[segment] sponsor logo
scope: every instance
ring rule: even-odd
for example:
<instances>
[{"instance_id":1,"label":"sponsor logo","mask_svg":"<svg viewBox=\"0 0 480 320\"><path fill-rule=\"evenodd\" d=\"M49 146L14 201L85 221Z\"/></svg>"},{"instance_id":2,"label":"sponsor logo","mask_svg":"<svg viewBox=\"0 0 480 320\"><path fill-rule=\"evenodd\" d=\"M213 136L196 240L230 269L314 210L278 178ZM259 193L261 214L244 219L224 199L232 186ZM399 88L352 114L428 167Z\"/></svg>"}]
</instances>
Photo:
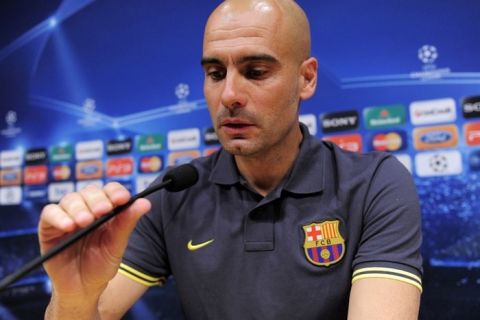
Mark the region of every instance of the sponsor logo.
<instances>
[{"instance_id":1,"label":"sponsor logo","mask_svg":"<svg viewBox=\"0 0 480 320\"><path fill-rule=\"evenodd\" d=\"M470 170L475 171L480 171L480 150L474 150L476 151L472 151L469 156L469 162Z\"/></svg>"},{"instance_id":2,"label":"sponsor logo","mask_svg":"<svg viewBox=\"0 0 480 320\"><path fill-rule=\"evenodd\" d=\"M99 160L93 160L89 161L79 162L76 165L76 176L77 180L86 180L97 179L101 178L103 174L102 169L103 169L103 165L101 161Z\"/></svg>"},{"instance_id":3,"label":"sponsor logo","mask_svg":"<svg viewBox=\"0 0 480 320\"><path fill-rule=\"evenodd\" d=\"M75 188L74 187L74 183L72 182L57 182L55 183L50 183L48 187L48 198L49 202L58 202L64 196L69 193L74 192Z\"/></svg>"},{"instance_id":4,"label":"sponsor logo","mask_svg":"<svg viewBox=\"0 0 480 320\"><path fill-rule=\"evenodd\" d=\"M463 108L463 116L466 118L475 118L480 117L480 96L471 96L473 97L468 97L464 99L462 103Z\"/></svg>"},{"instance_id":5,"label":"sponsor logo","mask_svg":"<svg viewBox=\"0 0 480 320\"><path fill-rule=\"evenodd\" d=\"M436 176L457 175L462 172L462 160L460 152L455 150L456 151L428 152L420 153L415 156L415 168L416 172L419 177L432 177Z\"/></svg>"},{"instance_id":6,"label":"sponsor logo","mask_svg":"<svg viewBox=\"0 0 480 320\"><path fill-rule=\"evenodd\" d=\"M72 160L73 156L73 149L72 145L68 144L67 145L57 146L52 147L49 151L49 157L51 162L66 162Z\"/></svg>"},{"instance_id":7,"label":"sponsor logo","mask_svg":"<svg viewBox=\"0 0 480 320\"><path fill-rule=\"evenodd\" d=\"M454 125L446 125L444 126L440 126L417 128L413 131L415 149L420 150L425 150L438 148L442 148L455 147L458 142L458 128Z\"/></svg>"},{"instance_id":8,"label":"sponsor logo","mask_svg":"<svg viewBox=\"0 0 480 320\"><path fill-rule=\"evenodd\" d=\"M0 188L0 205L18 205L21 203L22 199L22 190L20 186L11 186L9 187L4 187Z\"/></svg>"},{"instance_id":9,"label":"sponsor logo","mask_svg":"<svg viewBox=\"0 0 480 320\"><path fill-rule=\"evenodd\" d=\"M87 160L102 158L102 157L104 153L104 146L103 141L99 140L92 140L94 141L90 141L80 142L75 145L76 159L80 161Z\"/></svg>"},{"instance_id":10,"label":"sponsor logo","mask_svg":"<svg viewBox=\"0 0 480 320\"><path fill-rule=\"evenodd\" d=\"M133 139L129 138L125 140L111 140L107 142L107 155L115 155L119 154L130 153L132 149L132 140Z\"/></svg>"},{"instance_id":11,"label":"sponsor logo","mask_svg":"<svg viewBox=\"0 0 480 320\"><path fill-rule=\"evenodd\" d=\"M467 145L473 146L475 145L479 145L480 143L480 122L477 122L473 123L468 123L464 125L464 134Z\"/></svg>"},{"instance_id":12,"label":"sponsor logo","mask_svg":"<svg viewBox=\"0 0 480 320\"><path fill-rule=\"evenodd\" d=\"M0 154L0 166L1 168L10 167L17 167L22 165L22 158L23 154L22 151L18 150L10 150L6 151L1 151Z\"/></svg>"},{"instance_id":13,"label":"sponsor logo","mask_svg":"<svg viewBox=\"0 0 480 320\"><path fill-rule=\"evenodd\" d=\"M346 111L342 112L325 113L321 117L322 131L325 133L341 131L347 130L354 129L358 127L359 120L359 116L357 111Z\"/></svg>"},{"instance_id":14,"label":"sponsor logo","mask_svg":"<svg viewBox=\"0 0 480 320\"><path fill-rule=\"evenodd\" d=\"M28 166L24 168L24 184L27 185L33 185L46 184L48 180L48 167L45 165L39 165L35 166Z\"/></svg>"},{"instance_id":15,"label":"sponsor logo","mask_svg":"<svg viewBox=\"0 0 480 320\"><path fill-rule=\"evenodd\" d=\"M95 185L100 188L103 188L104 184L102 180L97 179L95 180L78 181L76 184L76 190L79 191L88 186L89 185Z\"/></svg>"},{"instance_id":16,"label":"sponsor logo","mask_svg":"<svg viewBox=\"0 0 480 320\"><path fill-rule=\"evenodd\" d=\"M374 134L370 142L369 146L369 150L382 151L387 151L392 152L402 150L406 148L406 133L403 131L392 131L390 132L383 132Z\"/></svg>"},{"instance_id":17,"label":"sponsor logo","mask_svg":"<svg viewBox=\"0 0 480 320\"><path fill-rule=\"evenodd\" d=\"M395 154L395 156L399 161L399 162L403 164L410 173L412 173L412 161L410 156L406 154Z\"/></svg>"},{"instance_id":18,"label":"sponsor logo","mask_svg":"<svg viewBox=\"0 0 480 320\"><path fill-rule=\"evenodd\" d=\"M390 105L392 106L376 107L365 108L363 112L365 121L365 127L368 129L375 129L379 128L396 126L404 124L406 117L405 112L405 108L401 105Z\"/></svg>"},{"instance_id":19,"label":"sponsor logo","mask_svg":"<svg viewBox=\"0 0 480 320\"><path fill-rule=\"evenodd\" d=\"M54 165L50 167L51 177L52 181L64 181L70 179L72 172L71 166L59 164L60 165Z\"/></svg>"},{"instance_id":20,"label":"sponsor logo","mask_svg":"<svg viewBox=\"0 0 480 320\"><path fill-rule=\"evenodd\" d=\"M320 223L313 223L302 227L305 234L304 250L307 260L313 264L319 266L327 266L339 262L344 255L345 249L345 242L339 230L339 220L334 220L332 221L327 221Z\"/></svg>"},{"instance_id":21,"label":"sponsor logo","mask_svg":"<svg viewBox=\"0 0 480 320\"><path fill-rule=\"evenodd\" d=\"M24 198L29 200L31 201L44 202L47 200L48 196L48 189L44 186L25 186L23 192L24 190Z\"/></svg>"},{"instance_id":22,"label":"sponsor logo","mask_svg":"<svg viewBox=\"0 0 480 320\"><path fill-rule=\"evenodd\" d=\"M420 101L415 101L410 104L410 116L412 124L417 125L432 124L437 123L448 122L452 122L456 120L456 109L455 100L451 98L447 98L443 99L439 99Z\"/></svg>"},{"instance_id":23,"label":"sponsor logo","mask_svg":"<svg viewBox=\"0 0 480 320\"><path fill-rule=\"evenodd\" d=\"M106 176L109 177L124 176L128 176L132 174L133 172L134 163L132 158L131 157L127 157L125 158L121 158L109 159L106 164Z\"/></svg>"},{"instance_id":24,"label":"sponsor logo","mask_svg":"<svg viewBox=\"0 0 480 320\"><path fill-rule=\"evenodd\" d=\"M21 176L22 178L21 169L19 168L6 168L8 169L4 169L0 170L0 186L5 186L20 185L21 183Z\"/></svg>"},{"instance_id":25,"label":"sponsor logo","mask_svg":"<svg viewBox=\"0 0 480 320\"><path fill-rule=\"evenodd\" d=\"M136 148L138 152L153 152L158 151L163 149L164 142L164 138L163 135L157 134L153 135L146 135L138 136L136 140Z\"/></svg>"},{"instance_id":26,"label":"sponsor logo","mask_svg":"<svg viewBox=\"0 0 480 320\"><path fill-rule=\"evenodd\" d=\"M212 128L206 128L204 132L204 141L205 145L213 145L218 144L220 143L217 135L214 129Z\"/></svg>"},{"instance_id":27,"label":"sponsor logo","mask_svg":"<svg viewBox=\"0 0 480 320\"><path fill-rule=\"evenodd\" d=\"M182 164L191 162L192 160L201 156L200 152L197 150L190 150L192 151L188 151L174 152L169 154L168 157L168 164L171 166L176 166Z\"/></svg>"},{"instance_id":28,"label":"sponsor logo","mask_svg":"<svg viewBox=\"0 0 480 320\"><path fill-rule=\"evenodd\" d=\"M162 156L158 155L155 155L151 156L145 156L141 158L138 164L138 171L142 173L149 173L158 172L163 169L163 161Z\"/></svg>"},{"instance_id":29,"label":"sponsor logo","mask_svg":"<svg viewBox=\"0 0 480 320\"><path fill-rule=\"evenodd\" d=\"M360 134L349 134L351 135L346 135L330 136L322 138L324 139L324 140L333 142L341 148L348 151L355 152L361 152L362 148L362 138Z\"/></svg>"},{"instance_id":30,"label":"sponsor logo","mask_svg":"<svg viewBox=\"0 0 480 320\"><path fill-rule=\"evenodd\" d=\"M140 175L142 176L138 176L136 180L136 192L138 193L144 191L147 187L153 183L157 176L158 175Z\"/></svg>"},{"instance_id":31,"label":"sponsor logo","mask_svg":"<svg viewBox=\"0 0 480 320\"><path fill-rule=\"evenodd\" d=\"M310 134L312 135L316 135L317 131L317 126L316 119L315 115L311 114L307 114L303 115L300 115L299 117L299 121L307 126L308 129Z\"/></svg>"},{"instance_id":32,"label":"sponsor logo","mask_svg":"<svg viewBox=\"0 0 480 320\"><path fill-rule=\"evenodd\" d=\"M47 153L47 149L43 148L39 148L37 149L31 149L26 152L25 157L25 163L28 164L37 164L44 163L46 162L48 158Z\"/></svg>"},{"instance_id":33,"label":"sponsor logo","mask_svg":"<svg viewBox=\"0 0 480 320\"><path fill-rule=\"evenodd\" d=\"M198 148L200 144L200 133L199 129L195 128L190 129L176 130L168 132L168 146L169 150L174 150L191 149Z\"/></svg>"}]
</instances>

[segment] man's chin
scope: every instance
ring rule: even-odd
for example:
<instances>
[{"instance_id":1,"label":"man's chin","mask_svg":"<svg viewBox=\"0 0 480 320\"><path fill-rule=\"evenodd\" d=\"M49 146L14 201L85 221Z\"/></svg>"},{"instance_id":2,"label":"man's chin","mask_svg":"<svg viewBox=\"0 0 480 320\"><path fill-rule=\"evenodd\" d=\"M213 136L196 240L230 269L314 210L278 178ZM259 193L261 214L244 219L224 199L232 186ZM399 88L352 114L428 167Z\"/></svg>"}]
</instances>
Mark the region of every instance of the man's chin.
<instances>
[{"instance_id":1,"label":"man's chin","mask_svg":"<svg viewBox=\"0 0 480 320\"><path fill-rule=\"evenodd\" d=\"M237 156L247 156L252 155L256 152L255 151L253 147L252 144L244 139L234 139L222 144L224 149L231 154Z\"/></svg>"}]
</instances>

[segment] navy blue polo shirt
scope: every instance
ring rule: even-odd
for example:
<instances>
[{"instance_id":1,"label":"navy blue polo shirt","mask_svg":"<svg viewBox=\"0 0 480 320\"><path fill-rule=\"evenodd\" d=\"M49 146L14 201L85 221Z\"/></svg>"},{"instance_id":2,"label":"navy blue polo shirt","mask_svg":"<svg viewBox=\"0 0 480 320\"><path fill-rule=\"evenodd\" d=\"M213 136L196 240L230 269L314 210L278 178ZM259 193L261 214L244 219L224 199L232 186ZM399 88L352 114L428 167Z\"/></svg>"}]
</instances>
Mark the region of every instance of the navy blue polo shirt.
<instances>
[{"instance_id":1,"label":"navy blue polo shirt","mask_svg":"<svg viewBox=\"0 0 480 320\"><path fill-rule=\"evenodd\" d=\"M298 156L290 173L278 187L265 197L255 192L239 174L233 156L222 150L208 157L196 159L191 163L199 170L199 182L187 190L175 193L160 191L148 197L152 203L152 211L141 219L131 237L119 272L145 285L157 285L170 275L174 275L184 313L188 319L346 319L351 282L367 277L387 278L405 282L415 286L421 290L421 232L420 211L416 191L409 172L393 156L383 153L360 154L343 151L332 143L321 141L309 135L308 130L302 125L303 139Z\"/></svg>"}]
</instances>

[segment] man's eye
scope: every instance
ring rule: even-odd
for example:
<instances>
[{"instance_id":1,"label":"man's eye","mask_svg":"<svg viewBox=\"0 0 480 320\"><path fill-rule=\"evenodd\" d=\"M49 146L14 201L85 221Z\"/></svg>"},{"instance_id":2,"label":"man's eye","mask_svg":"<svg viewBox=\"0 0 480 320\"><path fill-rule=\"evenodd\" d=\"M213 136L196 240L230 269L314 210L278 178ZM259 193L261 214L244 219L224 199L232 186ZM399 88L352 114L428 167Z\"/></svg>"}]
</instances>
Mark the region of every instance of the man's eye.
<instances>
[{"instance_id":1,"label":"man's eye","mask_svg":"<svg viewBox=\"0 0 480 320\"><path fill-rule=\"evenodd\" d=\"M212 71L208 71L207 74L208 77L215 81L219 81L223 79L225 76L225 72L220 70L216 70Z\"/></svg>"},{"instance_id":2,"label":"man's eye","mask_svg":"<svg viewBox=\"0 0 480 320\"><path fill-rule=\"evenodd\" d=\"M258 69L252 68L254 69L248 69L246 72L246 77L250 79L261 79L265 77L267 73L267 71L263 69Z\"/></svg>"}]
</instances>

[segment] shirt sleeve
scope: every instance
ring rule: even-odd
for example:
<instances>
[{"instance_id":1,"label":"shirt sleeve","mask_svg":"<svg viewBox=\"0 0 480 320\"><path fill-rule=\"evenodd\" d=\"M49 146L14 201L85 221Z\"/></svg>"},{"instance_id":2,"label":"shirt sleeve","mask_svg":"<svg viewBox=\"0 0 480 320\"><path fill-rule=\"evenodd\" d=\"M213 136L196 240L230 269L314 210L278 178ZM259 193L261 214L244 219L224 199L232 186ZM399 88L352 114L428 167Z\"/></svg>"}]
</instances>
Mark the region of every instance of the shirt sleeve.
<instances>
[{"instance_id":1,"label":"shirt sleeve","mask_svg":"<svg viewBox=\"0 0 480 320\"><path fill-rule=\"evenodd\" d=\"M422 268L421 245L422 240L421 229L421 216L419 202L415 186L411 175L401 163L393 156L388 156L380 163L371 179L365 202L365 206L363 211L364 219L362 234L357 252L353 262L353 268L352 283L362 278L386 278L401 281L412 285L422 291Z\"/></svg>"},{"instance_id":2,"label":"shirt sleeve","mask_svg":"<svg viewBox=\"0 0 480 320\"><path fill-rule=\"evenodd\" d=\"M131 235L118 272L127 277L135 281L147 286L163 285L166 278L170 275L170 271L163 233L163 220L161 203L165 203L162 198L164 192L158 191L147 197L150 201L152 205L151 210L140 219ZM158 179L154 183L158 183Z\"/></svg>"}]
</instances>

